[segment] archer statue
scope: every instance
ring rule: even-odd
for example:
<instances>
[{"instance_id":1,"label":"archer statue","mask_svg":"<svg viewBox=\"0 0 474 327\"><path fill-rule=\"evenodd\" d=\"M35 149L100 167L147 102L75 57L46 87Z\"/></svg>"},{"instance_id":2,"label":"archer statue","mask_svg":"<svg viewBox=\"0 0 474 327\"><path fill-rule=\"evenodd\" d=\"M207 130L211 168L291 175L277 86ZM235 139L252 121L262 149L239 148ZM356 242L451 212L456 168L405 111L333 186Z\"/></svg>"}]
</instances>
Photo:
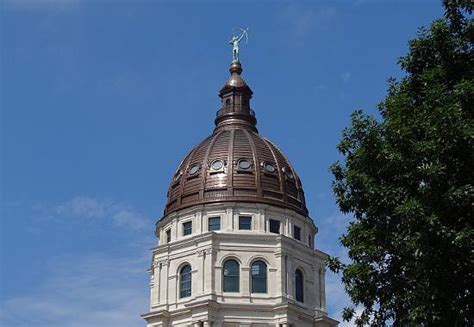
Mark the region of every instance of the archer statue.
<instances>
[{"instance_id":1,"label":"archer statue","mask_svg":"<svg viewBox=\"0 0 474 327\"><path fill-rule=\"evenodd\" d=\"M247 29L237 28L242 31L241 32L240 36L235 36L234 34L229 42L230 45L231 43L233 50L233 58L232 62L239 62L239 53L240 43L245 35L246 43L248 42L248 32L247 34L248 28Z\"/></svg>"}]
</instances>

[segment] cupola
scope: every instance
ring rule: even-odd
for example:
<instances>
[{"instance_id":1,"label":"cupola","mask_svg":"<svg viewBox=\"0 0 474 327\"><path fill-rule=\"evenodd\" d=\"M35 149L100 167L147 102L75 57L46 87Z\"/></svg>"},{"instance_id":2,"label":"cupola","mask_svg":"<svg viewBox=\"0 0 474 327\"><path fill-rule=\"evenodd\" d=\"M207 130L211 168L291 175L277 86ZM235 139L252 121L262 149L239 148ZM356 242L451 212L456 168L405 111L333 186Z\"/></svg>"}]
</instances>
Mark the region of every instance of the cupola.
<instances>
[{"instance_id":1,"label":"cupola","mask_svg":"<svg viewBox=\"0 0 474 327\"><path fill-rule=\"evenodd\" d=\"M231 75L219 92L219 96L221 99L221 109L217 112L215 121L216 127L215 132L227 128L246 128L250 130L257 131L256 126L256 120L254 112L250 107L250 102L253 92L241 76L242 70L241 62L232 62L229 69Z\"/></svg>"}]
</instances>

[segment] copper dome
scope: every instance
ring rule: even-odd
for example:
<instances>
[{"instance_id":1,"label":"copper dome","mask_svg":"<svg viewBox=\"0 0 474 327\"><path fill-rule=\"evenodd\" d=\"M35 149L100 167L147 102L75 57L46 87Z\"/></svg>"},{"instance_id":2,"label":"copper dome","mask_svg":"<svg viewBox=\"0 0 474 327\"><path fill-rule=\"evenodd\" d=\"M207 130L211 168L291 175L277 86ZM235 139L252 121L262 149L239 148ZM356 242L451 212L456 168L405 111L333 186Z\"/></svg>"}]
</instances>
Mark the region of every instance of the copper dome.
<instances>
[{"instance_id":1,"label":"copper dome","mask_svg":"<svg viewBox=\"0 0 474 327\"><path fill-rule=\"evenodd\" d=\"M227 202L253 202L270 204L285 208L292 209L304 215L308 214L301 182L290 163L278 148L268 140L259 135L256 126L256 118L250 107L252 92L241 76L242 69L239 62L233 62L230 68L231 76L219 93L222 100L221 108L217 113L215 121L216 127L213 133L193 149L189 153L177 168L169 189L165 215L184 208L199 204L203 204Z\"/></svg>"}]
</instances>

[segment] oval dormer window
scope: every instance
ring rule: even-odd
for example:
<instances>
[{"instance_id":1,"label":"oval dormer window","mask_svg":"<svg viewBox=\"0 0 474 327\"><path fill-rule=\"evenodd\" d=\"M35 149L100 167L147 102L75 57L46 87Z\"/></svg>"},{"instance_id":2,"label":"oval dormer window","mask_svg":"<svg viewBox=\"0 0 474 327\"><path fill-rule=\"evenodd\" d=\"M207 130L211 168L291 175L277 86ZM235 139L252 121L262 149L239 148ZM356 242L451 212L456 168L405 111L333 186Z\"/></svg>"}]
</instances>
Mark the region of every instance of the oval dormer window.
<instances>
[{"instance_id":1,"label":"oval dormer window","mask_svg":"<svg viewBox=\"0 0 474 327\"><path fill-rule=\"evenodd\" d=\"M275 172L275 168L273 164L269 162L265 162L264 165L264 170L267 172L271 173Z\"/></svg>"},{"instance_id":2,"label":"oval dormer window","mask_svg":"<svg viewBox=\"0 0 474 327\"><path fill-rule=\"evenodd\" d=\"M199 170L199 165L197 164L193 164L189 169L189 174L191 175L195 175Z\"/></svg>"},{"instance_id":3,"label":"oval dormer window","mask_svg":"<svg viewBox=\"0 0 474 327\"><path fill-rule=\"evenodd\" d=\"M224 164L222 160L214 160L211 164L211 168L214 170L219 170L223 168Z\"/></svg>"},{"instance_id":4,"label":"oval dormer window","mask_svg":"<svg viewBox=\"0 0 474 327\"><path fill-rule=\"evenodd\" d=\"M251 167L251 162L249 160L245 159L240 159L237 164L239 169L246 170L250 169Z\"/></svg>"},{"instance_id":5,"label":"oval dormer window","mask_svg":"<svg viewBox=\"0 0 474 327\"><path fill-rule=\"evenodd\" d=\"M181 178L182 174L182 171L180 170L178 170L175 175L174 177L174 181L177 182L179 182Z\"/></svg>"}]
</instances>

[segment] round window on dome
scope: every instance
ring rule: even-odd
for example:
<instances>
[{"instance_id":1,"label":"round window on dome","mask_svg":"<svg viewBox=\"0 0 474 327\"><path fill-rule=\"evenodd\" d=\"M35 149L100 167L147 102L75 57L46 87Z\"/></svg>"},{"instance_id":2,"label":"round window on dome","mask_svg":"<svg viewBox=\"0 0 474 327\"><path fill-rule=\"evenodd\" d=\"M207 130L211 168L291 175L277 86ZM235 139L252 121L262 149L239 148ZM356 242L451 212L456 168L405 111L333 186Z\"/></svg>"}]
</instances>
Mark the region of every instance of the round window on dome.
<instances>
[{"instance_id":1,"label":"round window on dome","mask_svg":"<svg viewBox=\"0 0 474 327\"><path fill-rule=\"evenodd\" d=\"M275 167L272 163L268 162L265 162L263 166L265 171L271 173L275 172Z\"/></svg>"},{"instance_id":2,"label":"round window on dome","mask_svg":"<svg viewBox=\"0 0 474 327\"><path fill-rule=\"evenodd\" d=\"M189 174L191 175L195 175L199 170L199 165L197 164L193 164L189 169Z\"/></svg>"},{"instance_id":3,"label":"round window on dome","mask_svg":"<svg viewBox=\"0 0 474 327\"><path fill-rule=\"evenodd\" d=\"M214 170L219 170L223 168L224 164L222 160L214 160L211 164L211 168Z\"/></svg>"},{"instance_id":4,"label":"round window on dome","mask_svg":"<svg viewBox=\"0 0 474 327\"><path fill-rule=\"evenodd\" d=\"M287 178L287 179L292 180L294 178L293 173L289 170L288 169L285 173L285 174Z\"/></svg>"},{"instance_id":5,"label":"round window on dome","mask_svg":"<svg viewBox=\"0 0 474 327\"><path fill-rule=\"evenodd\" d=\"M243 170L247 170L250 169L251 165L251 162L249 160L245 159L240 159L237 164L238 168Z\"/></svg>"},{"instance_id":6,"label":"round window on dome","mask_svg":"<svg viewBox=\"0 0 474 327\"><path fill-rule=\"evenodd\" d=\"M174 181L176 182L180 181L182 175L182 171L180 170L178 171L177 171L174 177Z\"/></svg>"}]
</instances>

